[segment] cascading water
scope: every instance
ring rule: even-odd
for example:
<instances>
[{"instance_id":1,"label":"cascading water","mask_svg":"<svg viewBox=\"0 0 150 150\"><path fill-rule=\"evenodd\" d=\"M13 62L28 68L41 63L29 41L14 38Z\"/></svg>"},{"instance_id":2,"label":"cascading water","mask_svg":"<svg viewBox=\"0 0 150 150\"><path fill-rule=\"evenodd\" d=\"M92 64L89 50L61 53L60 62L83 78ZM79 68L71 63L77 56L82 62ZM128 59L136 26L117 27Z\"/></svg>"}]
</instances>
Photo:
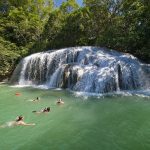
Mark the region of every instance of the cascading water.
<instances>
[{"instance_id":1,"label":"cascading water","mask_svg":"<svg viewBox=\"0 0 150 150\"><path fill-rule=\"evenodd\" d=\"M50 51L39 53L34 54L27 57L23 59L16 69L12 77L11 82L16 83L20 85L43 85L49 88L68 88L72 90L77 91L97 93L104 93L122 90L126 90L145 89L150 87L150 79L149 75L150 71L150 65L145 66L148 68L144 69L144 65L139 62L136 58L131 55L118 52L102 48L94 47L76 47L74 48L68 48L55 51Z\"/></svg>"}]
</instances>

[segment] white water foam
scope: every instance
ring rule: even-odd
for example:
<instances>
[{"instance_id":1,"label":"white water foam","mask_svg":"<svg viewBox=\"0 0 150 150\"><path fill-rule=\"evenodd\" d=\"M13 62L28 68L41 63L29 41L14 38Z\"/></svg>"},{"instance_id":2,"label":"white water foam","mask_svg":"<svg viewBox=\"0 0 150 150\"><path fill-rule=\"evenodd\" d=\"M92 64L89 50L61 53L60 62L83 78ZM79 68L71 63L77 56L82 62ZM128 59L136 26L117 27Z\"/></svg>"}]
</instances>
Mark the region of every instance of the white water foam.
<instances>
[{"instance_id":1,"label":"white water foam","mask_svg":"<svg viewBox=\"0 0 150 150\"><path fill-rule=\"evenodd\" d=\"M1 128L5 128L10 127L8 128L16 126L16 122L14 121L10 121L8 122L7 122L4 124L0 126Z\"/></svg>"},{"instance_id":2,"label":"white water foam","mask_svg":"<svg viewBox=\"0 0 150 150\"><path fill-rule=\"evenodd\" d=\"M144 90L148 89L150 86L150 79L148 73L149 70L147 65L144 71L143 66L134 56L102 48L94 47L77 47L75 48L68 48L55 51L51 51L39 53L34 54L27 57L22 61L22 65L18 81L19 87L31 86L35 88L47 89L56 88L63 88L67 89L68 88L74 91L86 93L97 93L95 94L107 93L123 91Z\"/></svg>"},{"instance_id":3,"label":"white water foam","mask_svg":"<svg viewBox=\"0 0 150 150\"><path fill-rule=\"evenodd\" d=\"M77 92L71 91L75 97L84 97L82 98L86 99L90 97L102 98L110 96L112 97L115 96L128 96L126 97L131 96L136 96L144 98L146 98L150 99L150 90L136 90L138 91L132 90L134 91L119 91L107 93L99 94L95 93L81 92Z\"/></svg>"}]
</instances>

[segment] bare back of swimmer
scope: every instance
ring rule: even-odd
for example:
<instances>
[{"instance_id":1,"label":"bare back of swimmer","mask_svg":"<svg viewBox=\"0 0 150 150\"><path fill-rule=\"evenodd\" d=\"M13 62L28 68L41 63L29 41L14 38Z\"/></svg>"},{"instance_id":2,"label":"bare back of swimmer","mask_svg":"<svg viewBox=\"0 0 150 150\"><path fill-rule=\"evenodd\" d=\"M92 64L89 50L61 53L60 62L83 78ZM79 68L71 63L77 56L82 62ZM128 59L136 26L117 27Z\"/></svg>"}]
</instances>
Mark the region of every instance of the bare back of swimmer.
<instances>
[{"instance_id":1,"label":"bare back of swimmer","mask_svg":"<svg viewBox=\"0 0 150 150\"><path fill-rule=\"evenodd\" d=\"M22 116L18 116L18 118L16 120L15 124L17 125L30 126L35 125L35 123L26 123L22 120L24 120L24 117Z\"/></svg>"},{"instance_id":2,"label":"bare back of swimmer","mask_svg":"<svg viewBox=\"0 0 150 150\"><path fill-rule=\"evenodd\" d=\"M16 120L15 121L11 121L7 122L4 124L0 126L0 128L11 127L18 126L22 126L20 125L25 126L32 126L36 124L34 123L26 123L22 120L24 120L24 117L22 116L18 116Z\"/></svg>"},{"instance_id":3,"label":"bare back of swimmer","mask_svg":"<svg viewBox=\"0 0 150 150\"><path fill-rule=\"evenodd\" d=\"M58 99L56 103L59 104L64 104L64 103L61 98L59 99Z\"/></svg>"},{"instance_id":4,"label":"bare back of swimmer","mask_svg":"<svg viewBox=\"0 0 150 150\"><path fill-rule=\"evenodd\" d=\"M47 113L51 111L50 107L47 107L45 108L40 111L33 111L31 112L39 114L43 113Z\"/></svg>"}]
</instances>

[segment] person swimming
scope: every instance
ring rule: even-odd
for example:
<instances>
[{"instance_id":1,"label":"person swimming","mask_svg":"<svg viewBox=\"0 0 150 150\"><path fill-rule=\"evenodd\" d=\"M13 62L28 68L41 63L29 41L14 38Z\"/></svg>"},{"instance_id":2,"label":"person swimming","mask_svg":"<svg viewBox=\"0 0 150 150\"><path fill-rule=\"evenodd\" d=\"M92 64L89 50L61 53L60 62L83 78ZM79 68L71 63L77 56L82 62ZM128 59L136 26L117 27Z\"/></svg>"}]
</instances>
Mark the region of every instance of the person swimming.
<instances>
[{"instance_id":1,"label":"person swimming","mask_svg":"<svg viewBox=\"0 0 150 150\"><path fill-rule=\"evenodd\" d=\"M27 100L32 102L36 102L40 101L40 97L38 97L35 99Z\"/></svg>"},{"instance_id":2,"label":"person swimming","mask_svg":"<svg viewBox=\"0 0 150 150\"><path fill-rule=\"evenodd\" d=\"M50 107L47 107L39 111L31 111L34 113L39 113L37 114L43 113L47 113L51 111Z\"/></svg>"},{"instance_id":3,"label":"person swimming","mask_svg":"<svg viewBox=\"0 0 150 150\"><path fill-rule=\"evenodd\" d=\"M46 107L48 108L44 108L43 111L44 112L50 112L50 107Z\"/></svg>"},{"instance_id":4,"label":"person swimming","mask_svg":"<svg viewBox=\"0 0 150 150\"><path fill-rule=\"evenodd\" d=\"M18 116L16 120L15 121L16 126L17 125L30 126L35 125L35 123L26 123L22 120L24 120L24 117L22 116Z\"/></svg>"},{"instance_id":5,"label":"person swimming","mask_svg":"<svg viewBox=\"0 0 150 150\"><path fill-rule=\"evenodd\" d=\"M37 97L37 98L32 101L39 101L40 99L40 97Z\"/></svg>"},{"instance_id":6,"label":"person swimming","mask_svg":"<svg viewBox=\"0 0 150 150\"><path fill-rule=\"evenodd\" d=\"M21 125L26 126L31 126L36 124L34 123L26 123L22 120L24 120L24 117L20 115L20 116L17 117L15 121L11 121L7 122L4 124L0 126L1 127L3 128L8 127L12 127Z\"/></svg>"},{"instance_id":7,"label":"person swimming","mask_svg":"<svg viewBox=\"0 0 150 150\"><path fill-rule=\"evenodd\" d=\"M61 98L59 99L58 99L56 103L59 104L64 104L64 103Z\"/></svg>"}]
</instances>

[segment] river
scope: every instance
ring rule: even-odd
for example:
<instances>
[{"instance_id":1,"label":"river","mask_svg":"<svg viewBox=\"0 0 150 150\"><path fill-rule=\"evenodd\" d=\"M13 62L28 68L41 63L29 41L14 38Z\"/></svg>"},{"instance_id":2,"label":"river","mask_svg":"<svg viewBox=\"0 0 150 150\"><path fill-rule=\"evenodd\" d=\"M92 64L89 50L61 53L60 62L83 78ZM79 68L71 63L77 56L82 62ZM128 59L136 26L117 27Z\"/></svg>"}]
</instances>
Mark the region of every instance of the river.
<instances>
[{"instance_id":1,"label":"river","mask_svg":"<svg viewBox=\"0 0 150 150\"><path fill-rule=\"evenodd\" d=\"M146 150L150 149L150 96L143 97L134 95L130 96L117 95L99 96L100 97L94 96L87 97L81 96L69 91L57 89L39 89L31 87L22 88L12 87L5 84L0 84L0 125L6 124L6 126L0 129L0 149L3 150ZM35 126L7 126L8 122L15 120L18 115L24 115L24 121L28 123L35 123ZM35 114L31 112L34 110L39 110L47 106L51 106L51 112L46 114ZM56 100L61 97L65 103L64 105L57 105ZM39 96L41 101L37 102L31 102L30 100L35 98ZM20 95L15 95L15 93L20 93Z\"/></svg>"}]
</instances>

